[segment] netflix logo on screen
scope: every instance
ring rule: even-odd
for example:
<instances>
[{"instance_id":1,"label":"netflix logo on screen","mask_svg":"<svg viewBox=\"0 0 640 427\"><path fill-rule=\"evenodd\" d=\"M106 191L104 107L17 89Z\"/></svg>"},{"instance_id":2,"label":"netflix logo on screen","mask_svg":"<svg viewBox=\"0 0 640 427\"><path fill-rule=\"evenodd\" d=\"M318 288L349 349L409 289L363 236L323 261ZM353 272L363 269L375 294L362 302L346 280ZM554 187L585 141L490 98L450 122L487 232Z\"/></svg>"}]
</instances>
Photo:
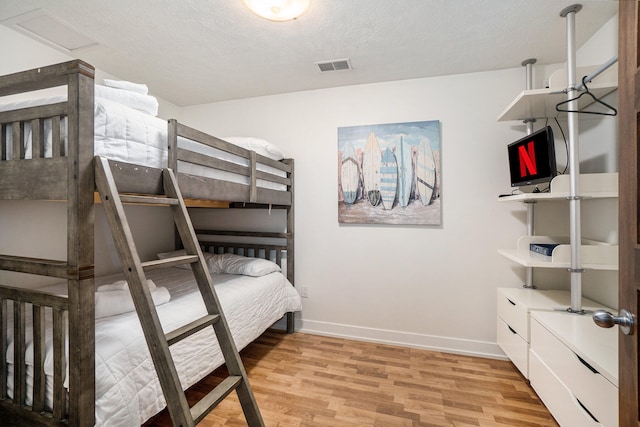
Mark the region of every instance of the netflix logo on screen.
<instances>
[{"instance_id":1,"label":"netflix logo on screen","mask_svg":"<svg viewBox=\"0 0 640 427\"><path fill-rule=\"evenodd\" d=\"M551 127L548 126L508 145L508 154L511 184L512 187L516 187L542 183L551 181L557 174L553 134Z\"/></svg>"},{"instance_id":2,"label":"netflix logo on screen","mask_svg":"<svg viewBox=\"0 0 640 427\"><path fill-rule=\"evenodd\" d=\"M538 173L537 170L535 152L535 145L533 141L529 141L526 145L522 145L518 147L518 155L520 162L519 168L520 170L520 177L523 178L527 176L537 176Z\"/></svg>"}]
</instances>

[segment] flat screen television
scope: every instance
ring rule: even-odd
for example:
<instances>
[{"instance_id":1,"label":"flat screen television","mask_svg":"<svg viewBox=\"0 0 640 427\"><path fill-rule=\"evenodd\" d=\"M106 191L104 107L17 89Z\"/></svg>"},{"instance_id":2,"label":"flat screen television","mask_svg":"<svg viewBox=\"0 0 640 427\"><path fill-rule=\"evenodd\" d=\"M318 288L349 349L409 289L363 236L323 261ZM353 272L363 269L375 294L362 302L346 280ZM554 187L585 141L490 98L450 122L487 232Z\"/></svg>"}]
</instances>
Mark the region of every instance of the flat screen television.
<instances>
[{"instance_id":1,"label":"flat screen television","mask_svg":"<svg viewBox=\"0 0 640 427\"><path fill-rule=\"evenodd\" d=\"M547 126L508 145L508 153L511 187L517 187L542 183L551 181L557 174L554 139L552 130L550 126Z\"/></svg>"}]
</instances>

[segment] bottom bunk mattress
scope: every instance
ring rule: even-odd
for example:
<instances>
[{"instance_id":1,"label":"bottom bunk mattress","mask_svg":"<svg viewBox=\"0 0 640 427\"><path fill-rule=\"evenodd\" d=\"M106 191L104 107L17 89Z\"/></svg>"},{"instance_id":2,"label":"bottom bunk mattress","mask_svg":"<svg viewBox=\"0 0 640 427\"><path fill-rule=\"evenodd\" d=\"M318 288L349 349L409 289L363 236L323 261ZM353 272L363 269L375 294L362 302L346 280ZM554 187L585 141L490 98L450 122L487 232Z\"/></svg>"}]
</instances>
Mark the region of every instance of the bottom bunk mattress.
<instances>
[{"instance_id":1,"label":"bottom bunk mattress","mask_svg":"<svg viewBox=\"0 0 640 427\"><path fill-rule=\"evenodd\" d=\"M128 312L96 319L96 426L126 426L139 425L164 408L166 404L136 313ZM281 272L274 272L259 277L225 274L212 274L213 282L237 348L242 349L288 312L301 310L301 301L299 295ZM171 268L160 271L150 271L148 276L158 288L166 288L170 295L170 301L165 303L167 298L159 298L157 309L164 331L169 332L207 313L191 271L179 268ZM183 387L188 388L225 362L212 328L207 328L172 346L171 350ZM45 372L47 376L47 406L52 403L53 358L50 339L48 338L45 363ZM11 339L7 351L10 397L12 394L13 344ZM58 294L66 293L66 283L42 288L47 292ZM96 286L115 283L119 277L115 275L96 279ZM27 366L27 395L31 396L33 369ZM33 348L29 343L26 357L27 365L33 361Z\"/></svg>"}]
</instances>

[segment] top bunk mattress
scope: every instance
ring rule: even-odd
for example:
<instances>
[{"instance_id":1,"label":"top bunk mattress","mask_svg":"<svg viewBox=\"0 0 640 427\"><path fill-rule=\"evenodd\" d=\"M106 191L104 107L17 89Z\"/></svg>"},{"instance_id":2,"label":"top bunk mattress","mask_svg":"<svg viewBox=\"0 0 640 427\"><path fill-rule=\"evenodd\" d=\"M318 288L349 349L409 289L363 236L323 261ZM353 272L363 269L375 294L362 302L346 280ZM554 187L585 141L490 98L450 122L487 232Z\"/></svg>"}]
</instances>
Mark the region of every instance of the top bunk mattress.
<instances>
[{"instance_id":1,"label":"top bunk mattress","mask_svg":"<svg viewBox=\"0 0 640 427\"><path fill-rule=\"evenodd\" d=\"M167 167L168 127L167 121L114 100L96 96L94 104L94 154L113 160L149 167L158 168ZM248 185L250 184L248 177L238 174L185 162L178 161L178 169L180 173L188 174ZM178 147L243 166L249 166L248 159L180 137L178 141ZM259 139L230 137L228 142L254 151L273 160L282 160L283 156L278 148L266 142L262 144L251 144L251 141L263 141ZM0 112L51 104L66 102L66 96L55 96L15 102L0 105ZM22 158L27 159L32 158L32 131L30 122L26 122L24 126L22 146L24 150ZM52 157L52 120L44 120L44 158ZM13 139L12 124L3 126L4 138L6 142L6 158L13 158ZM286 185L259 179L255 183L259 187L282 191L288 190ZM282 177L287 175L282 171L258 162L256 166L257 170ZM66 127L66 120L61 120L61 134L66 152L67 148Z\"/></svg>"}]
</instances>

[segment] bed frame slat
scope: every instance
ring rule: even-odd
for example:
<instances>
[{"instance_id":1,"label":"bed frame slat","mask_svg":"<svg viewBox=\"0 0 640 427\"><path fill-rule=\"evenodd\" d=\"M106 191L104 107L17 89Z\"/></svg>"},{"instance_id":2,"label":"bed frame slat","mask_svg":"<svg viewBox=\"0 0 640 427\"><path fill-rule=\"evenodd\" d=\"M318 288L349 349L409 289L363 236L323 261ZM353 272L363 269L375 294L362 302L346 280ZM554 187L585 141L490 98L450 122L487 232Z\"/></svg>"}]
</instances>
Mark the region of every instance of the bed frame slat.
<instances>
[{"instance_id":1,"label":"bed frame slat","mask_svg":"<svg viewBox=\"0 0 640 427\"><path fill-rule=\"evenodd\" d=\"M286 185L290 185L291 183L290 178L288 178L276 175L270 173L265 171L261 171L257 170L255 173L256 179L259 179L275 183Z\"/></svg>"},{"instance_id":2,"label":"bed frame slat","mask_svg":"<svg viewBox=\"0 0 640 427\"><path fill-rule=\"evenodd\" d=\"M200 229L196 229L196 234L201 235L226 236L246 237L257 238L266 238L287 239L292 237L292 233L272 232L241 231L227 230L218 230ZM234 244L232 242L228 242L229 246Z\"/></svg>"},{"instance_id":3,"label":"bed frame slat","mask_svg":"<svg viewBox=\"0 0 640 427\"><path fill-rule=\"evenodd\" d=\"M24 131L24 122L14 122L12 125L12 151L11 158L12 160L19 159L24 159L24 145L22 144Z\"/></svg>"},{"instance_id":4,"label":"bed frame slat","mask_svg":"<svg viewBox=\"0 0 640 427\"><path fill-rule=\"evenodd\" d=\"M44 275L52 277L67 279L75 277L74 272L70 271L67 263L63 261L13 256L0 254L0 269L10 271L20 272L24 273Z\"/></svg>"},{"instance_id":5,"label":"bed frame slat","mask_svg":"<svg viewBox=\"0 0 640 427\"><path fill-rule=\"evenodd\" d=\"M176 122L177 126L177 135L205 145L237 155L248 159L248 150L228 143L226 141L180 123Z\"/></svg>"},{"instance_id":6,"label":"bed frame slat","mask_svg":"<svg viewBox=\"0 0 640 427\"><path fill-rule=\"evenodd\" d=\"M7 348L9 326L8 319L9 308L13 309L14 363L13 394L12 401L19 407L27 408L32 413L37 414L46 412L46 376L44 366L46 354L46 319L48 310L51 310L53 319L53 343L54 385L53 418L41 420L48 426L51 420L61 421L66 419L67 393L64 384L66 373L66 341L67 331L65 317L68 307L68 298L38 291L14 287L2 286L0 290L0 339ZM33 390L31 395L32 407L25 407L27 395L26 372L26 319L29 314L32 319L33 343ZM0 382L2 386L1 399L7 399L7 371L3 368L0 372ZM0 352L0 363L5 367L7 362L5 352ZM16 425L32 425L30 422Z\"/></svg>"},{"instance_id":7,"label":"bed frame slat","mask_svg":"<svg viewBox=\"0 0 640 427\"><path fill-rule=\"evenodd\" d=\"M64 311L57 309L53 309L53 350L54 364L53 387L53 418L57 420L61 420L65 417L66 391L64 387L64 382L66 367L65 347L66 333L66 329L64 319Z\"/></svg>"},{"instance_id":8,"label":"bed frame slat","mask_svg":"<svg viewBox=\"0 0 640 427\"><path fill-rule=\"evenodd\" d=\"M26 161L10 160L0 162L0 167L2 171L2 184L0 188L0 199L6 200L19 199L42 200L64 200L67 196L67 158L41 158ZM26 175L31 179L25 180Z\"/></svg>"},{"instance_id":9,"label":"bed frame slat","mask_svg":"<svg viewBox=\"0 0 640 427\"><path fill-rule=\"evenodd\" d=\"M14 403L21 405L25 405L26 389L26 376L25 353L26 349L25 332L25 302L14 301L13 307L14 313L14 365L14 378L13 399Z\"/></svg>"},{"instance_id":10,"label":"bed frame slat","mask_svg":"<svg viewBox=\"0 0 640 427\"><path fill-rule=\"evenodd\" d=\"M250 182L250 191L249 202L254 204L257 200L257 183L256 172L257 168L256 159L256 154L253 150L249 152L250 168L250 176L249 174Z\"/></svg>"},{"instance_id":11,"label":"bed frame slat","mask_svg":"<svg viewBox=\"0 0 640 427\"><path fill-rule=\"evenodd\" d=\"M3 350L7 348L8 334L8 311L7 313L8 301L5 297L0 300L0 341ZM0 369L0 400L8 398L7 394L8 378L6 369ZM7 362L6 351L0 351L0 366L7 367Z\"/></svg>"},{"instance_id":12,"label":"bed frame slat","mask_svg":"<svg viewBox=\"0 0 640 427\"><path fill-rule=\"evenodd\" d=\"M210 157L200 153L181 148L178 148L178 159L185 162L218 170L233 173L247 177L250 175L250 171L249 167L219 159Z\"/></svg>"},{"instance_id":13,"label":"bed frame slat","mask_svg":"<svg viewBox=\"0 0 640 427\"><path fill-rule=\"evenodd\" d=\"M68 113L67 102L62 102L60 103L48 104L44 105L18 109L5 111L0 112L0 123L5 124L9 124L30 121L36 119L46 119L58 116L66 116Z\"/></svg>"},{"instance_id":14,"label":"bed frame slat","mask_svg":"<svg viewBox=\"0 0 640 427\"><path fill-rule=\"evenodd\" d=\"M52 157L54 158L61 157L65 157L64 146L61 142L61 120L60 116L55 116L51 119L52 121L51 125L52 127Z\"/></svg>"},{"instance_id":15,"label":"bed frame slat","mask_svg":"<svg viewBox=\"0 0 640 427\"><path fill-rule=\"evenodd\" d=\"M6 96L25 92L29 92L53 87L66 85L71 75L78 74L93 78L95 72L92 66L80 60L74 60L66 62L15 73L3 76L0 82L0 96Z\"/></svg>"},{"instance_id":16,"label":"bed frame slat","mask_svg":"<svg viewBox=\"0 0 640 427\"><path fill-rule=\"evenodd\" d=\"M209 157L203 154L180 148L178 148L178 158L181 161L222 171L233 173L247 177L254 181L258 179L289 186L291 183L290 179L285 177L276 175L265 171L256 170L257 160L251 160L251 166L245 166L232 163L218 159ZM251 151L253 159L257 157L256 153ZM253 182L253 187L255 187L255 182Z\"/></svg>"},{"instance_id":17,"label":"bed frame slat","mask_svg":"<svg viewBox=\"0 0 640 427\"><path fill-rule=\"evenodd\" d=\"M198 177L198 180L192 179L190 175L182 173L177 173L180 184L180 188L184 198L197 199L207 199L214 198L221 201L238 202L242 206L245 200L249 206L249 187L248 185L202 177ZM266 205L290 206L292 199L292 193L288 192L257 187L257 199L255 203L262 204L261 209ZM240 196L243 200L238 200Z\"/></svg>"},{"instance_id":18,"label":"bed frame slat","mask_svg":"<svg viewBox=\"0 0 640 427\"><path fill-rule=\"evenodd\" d=\"M6 134L7 130L7 125L5 124L1 124L0 127L0 161L6 161L7 159L7 138Z\"/></svg>"},{"instance_id":19,"label":"bed frame slat","mask_svg":"<svg viewBox=\"0 0 640 427\"><path fill-rule=\"evenodd\" d=\"M31 132L32 136L31 140L32 158L37 158L44 157L44 120L39 118L31 120Z\"/></svg>"},{"instance_id":20,"label":"bed frame slat","mask_svg":"<svg viewBox=\"0 0 640 427\"><path fill-rule=\"evenodd\" d=\"M36 305L43 305L43 306L56 308L62 310L68 310L68 301L66 297L59 296L39 291L3 285L0 288L0 298L7 300L26 302Z\"/></svg>"},{"instance_id":21,"label":"bed frame slat","mask_svg":"<svg viewBox=\"0 0 640 427\"><path fill-rule=\"evenodd\" d=\"M38 305L32 305L33 325L33 346L34 350L33 373L33 383L32 410L39 413L45 409L45 397L46 393L45 380L45 373L44 366L46 345L45 344L46 340L45 327L45 307Z\"/></svg>"},{"instance_id":22,"label":"bed frame slat","mask_svg":"<svg viewBox=\"0 0 640 427\"><path fill-rule=\"evenodd\" d=\"M249 257L262 258L270 260L281 266L282 266L282 252L286 251L286 245L270 245L266 244L260 245L242 243L230 242L206 241L200 240L200 243L206 252L218 254L228 253L241 255ZM271 253L275 253L274 257Z\"/></svg>"}]
</instances>

